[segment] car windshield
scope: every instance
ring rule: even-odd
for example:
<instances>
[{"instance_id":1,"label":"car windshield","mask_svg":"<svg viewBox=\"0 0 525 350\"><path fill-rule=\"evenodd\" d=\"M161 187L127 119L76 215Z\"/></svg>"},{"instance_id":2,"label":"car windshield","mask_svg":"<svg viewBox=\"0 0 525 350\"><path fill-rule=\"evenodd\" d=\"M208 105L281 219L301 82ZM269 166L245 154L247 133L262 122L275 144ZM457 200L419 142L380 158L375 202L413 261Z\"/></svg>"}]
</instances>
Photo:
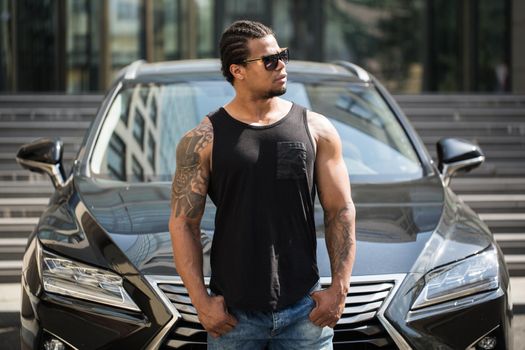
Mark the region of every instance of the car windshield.
<instances>
[{"instance_id":1,"label":"car windshield","mask_svg":"<svg viewBox=\"0 0 525 350\"><path fill-rule=\"evenodd\" d=\"M176 165L176 145L185 132L195 127L205 115L224 105L234 97L234 90L228 82L219 80L196 80L191 81L164 83L142 83L124 87L114 99L101 128L91 157L90 166L94 177L130 182L171 181ZM328 117L338 131L342 141L343 155L352 182L382 182L405 181L420 178L423 174L422 166L411 142L395 116L380 95L372 85L353 82L306 82L290 81L284 98Z\"/></svg>"}]
</instances>

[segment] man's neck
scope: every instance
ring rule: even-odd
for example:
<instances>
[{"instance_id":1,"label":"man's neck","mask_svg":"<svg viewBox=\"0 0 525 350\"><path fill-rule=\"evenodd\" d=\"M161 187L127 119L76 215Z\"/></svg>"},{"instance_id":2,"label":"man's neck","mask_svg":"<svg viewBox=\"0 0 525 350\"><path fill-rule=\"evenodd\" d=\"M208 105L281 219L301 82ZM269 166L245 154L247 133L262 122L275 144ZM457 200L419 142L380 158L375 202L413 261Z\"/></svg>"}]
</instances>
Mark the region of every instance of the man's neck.
<instances>
[{"instance_id":1,"label":"man's neck","mask_svg":"<svg viewBox=\"0 0 525 350\"><path fill-rule=\"evenodd\" d=\"M234 99L225 106L225 108L232 116L245 122L267 124L271 123L285 115L288 111L290 107L290 102L283 100L278 97L274 97L265 99L257 99L248 97L248 96L237 95Z\"/></svg>"}]
</instances>

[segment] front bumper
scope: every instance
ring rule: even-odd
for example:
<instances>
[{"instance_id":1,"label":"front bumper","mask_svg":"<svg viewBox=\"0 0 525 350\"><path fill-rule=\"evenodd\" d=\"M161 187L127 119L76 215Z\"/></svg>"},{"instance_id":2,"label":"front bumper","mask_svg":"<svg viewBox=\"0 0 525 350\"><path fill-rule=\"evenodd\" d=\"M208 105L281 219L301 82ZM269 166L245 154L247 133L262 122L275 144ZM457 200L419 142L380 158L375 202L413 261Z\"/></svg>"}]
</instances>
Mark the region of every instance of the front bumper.
<instances>
[{"instance_id":1,"label":"front bumper","mask_svg":"<svg viewBox=\"0 0 525 350\"><path fill-rule=\"evenodd\" d=\"M391 300L398 301L396 294L406 275L394 275L366 276L352 277L351 284L355 294L347 297L347 308L355 309L355 304L362 308L363 312L343 315L334 332L334 349L456 349L475 349L476 342L488 335L496 338L496 349L511 349L512 345L511 323L512 315L508 300L508 292L501 289L454 301L456 308L446 305L448 309L441 307L423 309L417 313L411 312L396 320L388 310L401 310ZM166 336L161 346L172 349L185 349L189 346L193 349L205 349L206 341L206 333L198 322L187 293L179 277L159 276L147 276L148 281L153 285L159 296L175 316L163 330ZM381 306L377 309L367 310L367 305L372 305L376 300L381 300ZM326 287L330 284L330 278L321 278L321 284ZM352 299L359 295L366 296L368 302ZM382 286L392 283L392 287L385 290ZM379 292L369 292L375 288Z\"/></svg>"},{"instance_id":2,"label":"front bumper","mask_svg":"<svg viewBox=\"0 0 525 350\"><path fill-rule=\"evenodd\" d=\"M44 292L41 283L33 243L26 252L22 277L21 336L22 349L41 349L43 341L52 337L60 340L70 349L126 348L131 349L183 349L189 346L193 349L206 348L206 333L200 324L180 277L170 276L146 276L142 279L147 287L128 284L127 289L143 312L136 312ZM512 315L508 290L500 289L455 301L455 307L438 305L415 312L407 312L406 297L395 295L407 293L402 287L411 275L353 276L347 302L348 310L335 328L334 349L467 349L489 333L497 338L497 349L512 349L511 325ZM327 287L330 283L330 278L321 278L321 284Z\"/></svg>"}]
</instances>

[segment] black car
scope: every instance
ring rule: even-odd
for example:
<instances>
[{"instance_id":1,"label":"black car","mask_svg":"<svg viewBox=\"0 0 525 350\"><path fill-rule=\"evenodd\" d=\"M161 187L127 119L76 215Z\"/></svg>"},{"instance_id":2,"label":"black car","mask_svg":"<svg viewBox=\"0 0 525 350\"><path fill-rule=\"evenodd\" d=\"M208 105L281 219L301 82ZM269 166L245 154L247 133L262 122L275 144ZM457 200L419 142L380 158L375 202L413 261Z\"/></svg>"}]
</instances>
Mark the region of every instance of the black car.
<instances>
[{"instance_id":1,"label":"black car","mask_svg":"<svg viewBox=\"0 0 525 350\"><path fill-rule=\"evenodd\" d=\"M220 75L220 64L216 59L159 63L136 62L122 71L104 99L68 175L62 163L62 142L58 139L40 139L21 148L17 156L19 163L29 170L49 173L56 190L29 239L23 262L21 320L21 340L23 349L205 349L206 334L174 265L168 223L170 212L171 181L174 173L176 144L186 131L196 126L205 115L223 105L234 96L234 88ZM487 226L450 190L449 181L454 172L473 169L485 160L478 146L464 140L443 137L437 144L437 165L430 157L421 141L392 97L374 77L358 66L343 61L331 64L295 61L288 65L288 90L284 97L328 117L340 134L356 207L357 254L344 314L335 328L334 349L508 349L512 347L511 327L512 317L509 276L502 254ZM318 263L323 286L330 285L330 266L324 240L322 209L317 201L316 210ZM214 205L209 201L203 218L201 238L204 252L204 275L210 277L209 256L214 227Z\"/></svg>"}]
</instances>

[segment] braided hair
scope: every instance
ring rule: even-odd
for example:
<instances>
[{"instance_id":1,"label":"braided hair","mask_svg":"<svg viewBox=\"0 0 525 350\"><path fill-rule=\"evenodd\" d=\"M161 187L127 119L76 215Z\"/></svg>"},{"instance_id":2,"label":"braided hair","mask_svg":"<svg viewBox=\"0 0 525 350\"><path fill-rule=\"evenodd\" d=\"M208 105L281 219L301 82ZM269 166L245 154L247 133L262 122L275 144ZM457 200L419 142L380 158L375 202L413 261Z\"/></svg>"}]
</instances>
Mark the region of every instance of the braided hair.
<instances>
[{"instance_id":1,"label":"braided hair","mask_svg":"<svg viewBox=\"0 0 525 350\"><path fill-rule=\"evenodd\" d=\"M230 64L240 64L249 57L249 50L247 46L248 39L259 39L269 35L274 35L274 32L270 28L259 22L244 20L239 20L231 24L222 34L220 41L220 48L221 70L227 81L233 85L234 78L230 71Z\"/></svg>"}]
</instances>

